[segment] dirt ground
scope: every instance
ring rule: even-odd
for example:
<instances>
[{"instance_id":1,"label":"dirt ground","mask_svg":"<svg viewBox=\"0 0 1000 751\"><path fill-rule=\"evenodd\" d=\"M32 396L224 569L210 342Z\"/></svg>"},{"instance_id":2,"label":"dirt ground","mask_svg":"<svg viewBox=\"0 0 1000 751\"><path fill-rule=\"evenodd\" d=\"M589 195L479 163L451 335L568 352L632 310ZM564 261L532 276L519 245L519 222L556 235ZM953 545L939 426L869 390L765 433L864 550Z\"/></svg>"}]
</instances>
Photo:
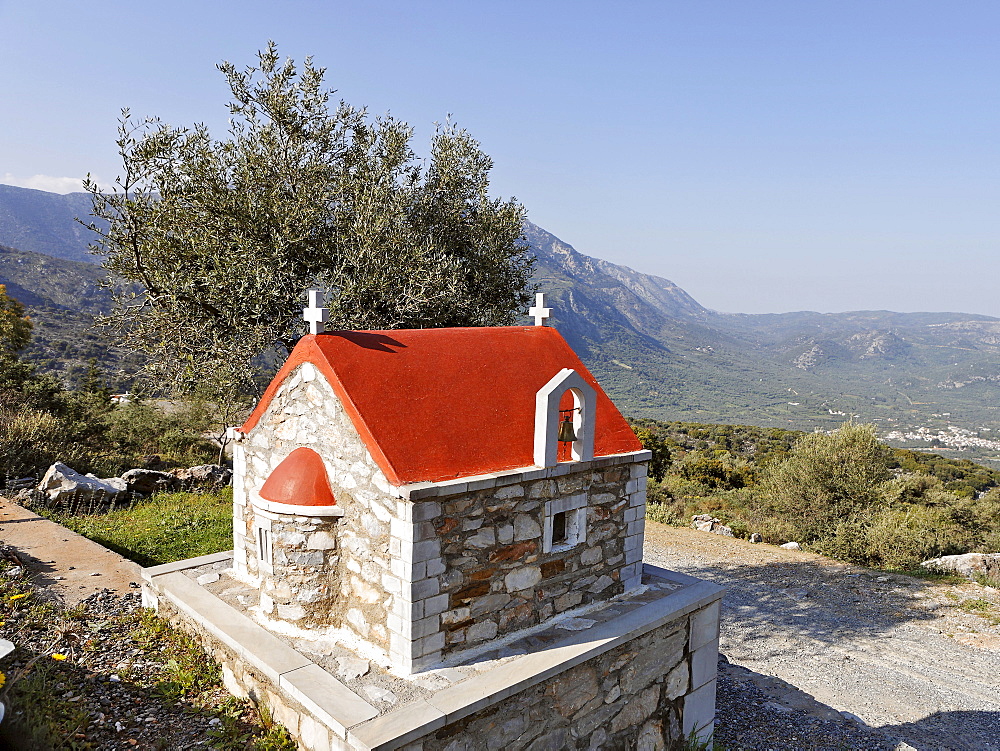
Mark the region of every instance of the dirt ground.
<instances>
[{"instance_id":1,"label":"dirt ground","mask_svg":"<svg viewBox=\"0 0 1000 751\"><path fill-rule=\"evenodd\" d=\"M760 690L777 712L793 712L807 718L845 718L880 732L889 741L921 749L967 749L979 751L1000 747L1000 592L974 583L943 583L863 569L812 554L646 522L645 561L712 580L729 588L724 600L721 644L722 670Z\"/></svg>"}]
</instances>

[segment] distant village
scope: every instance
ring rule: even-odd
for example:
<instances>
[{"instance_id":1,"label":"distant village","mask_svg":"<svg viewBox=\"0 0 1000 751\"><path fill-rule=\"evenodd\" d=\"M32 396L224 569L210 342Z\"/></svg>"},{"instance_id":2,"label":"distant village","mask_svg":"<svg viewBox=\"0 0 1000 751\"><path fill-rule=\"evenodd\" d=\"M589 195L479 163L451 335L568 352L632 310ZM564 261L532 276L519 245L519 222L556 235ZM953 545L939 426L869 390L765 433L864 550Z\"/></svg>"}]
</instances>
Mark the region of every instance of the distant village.
<instances>
[{"instance_id":1,"label":"distant village","mask_svg":"<svg viewBox=\"0 0 1000 751\"><path fill-rule=\"evenodd\" d=\"M886 441L925 442L934 448L945 447L962 451L972 448L978 448L992 450L1000 450L1000 441L981 437L981 433L992 432L989 428L982 427L975 431L950 425L945 430L939 429L935 430L927 427L920 427L891 431L884 436Z\"/></svg>"}]
</instances>

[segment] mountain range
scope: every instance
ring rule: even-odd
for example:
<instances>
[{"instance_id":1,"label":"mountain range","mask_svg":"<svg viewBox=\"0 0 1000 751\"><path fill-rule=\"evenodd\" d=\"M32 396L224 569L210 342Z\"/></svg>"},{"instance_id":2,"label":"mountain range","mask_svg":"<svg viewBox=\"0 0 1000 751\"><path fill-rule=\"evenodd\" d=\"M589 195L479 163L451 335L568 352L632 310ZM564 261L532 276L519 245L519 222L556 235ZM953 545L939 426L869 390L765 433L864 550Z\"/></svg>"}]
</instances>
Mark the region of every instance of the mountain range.
<instances>
[{"instance_id":1,"label":"mountain range","mask_svg":"<svg viewBox=\"0 0 1000 751\"><path fill-rule=\"evenodd\" d=\"M899 313L872 310L832 314L801 312L756 315L723 313L707 309L671 281L588 256L534 224L525 223L525 235L538 259L534 279L554 310L554 325L563 333L626 415L659 419L739 423L808 429L833 427L849 417L876 422L884 430L957 425L986 434L1000 429L1000 319L963 313ZM103 273L87 250L88 232L74 217L88 218L89 196L85 193L62 195L0 185L0 282L30 307L36 318L36 337L29 355L66 375L78 372L84 359L110 351L115 362L121 358L101 332L83 333L85 324L110 304L107 292L97 286Z\"/></svg>"}]
</instances>

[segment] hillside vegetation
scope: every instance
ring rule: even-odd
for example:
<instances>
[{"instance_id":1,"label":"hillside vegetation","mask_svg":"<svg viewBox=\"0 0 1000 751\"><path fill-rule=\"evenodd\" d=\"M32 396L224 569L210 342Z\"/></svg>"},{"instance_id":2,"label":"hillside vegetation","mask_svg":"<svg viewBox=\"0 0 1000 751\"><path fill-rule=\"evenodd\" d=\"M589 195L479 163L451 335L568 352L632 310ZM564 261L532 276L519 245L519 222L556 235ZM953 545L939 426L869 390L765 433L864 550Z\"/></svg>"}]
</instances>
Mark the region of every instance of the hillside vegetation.
<instances>
[{"instance_id":1,"label":"hillside vegetation","mask_svg":"<svg viewBox=\"0 0 1000 751\"><path fill-rule=\"evenodd\" d=\"M639 417L774 426L803 430L833 429L846 418L875 423L882 433L915 425L945 431L952 424L990 436L1000 430L1000 319L961 313L902 313L867 311L832 314L801 312L761 315L722 313L706 309L671 281L582 254L541 227L526 221L523 232L538 258L533 279L554 309L554 322L624 413ZM87 255L88 232L73 217L89 218L89 196L81 193L65 196L0 185L0 246L0 278L13 296L28 305L36 321L35 338L26 356L68 384L78 383L91 356L125 388L135 369L107 334L91 327L94 313L108 311L107 293L95 286L104 276L97 257ZM980 459L1000 461L998 449L969 451Z\"/></svg>"},{"instance_id":2,"label":"hillside vegetation","mask_svg":"<svg viewBox=\"0 0 1000 751\"><path fill-rule=\"evenodd\" d=\"M105 271L94 264L61 259L0 245L0 282L11 296L26 306L33 322L32 341L22 355L44 372L52 374L68 387L78 387L85 376L91 361L105 374L114 390L125 390L130 386L137 361L118 346L108 332L97 325L95 318L111 310L111 293L103 286Z\"/></svg>"},{"instance_id":3,"label":"hillside vegetation","mask_svg":"<svg viewBox=\"0 0 1000 751\"><path fill-rule=\"evenodd\" d=\"M889 447L878 441L873 426L848 423L830 434L742 426L644 420L634 422L638 435L655 454L648 491L649 517L657 521L687 526L694 514L710 513L742 538L758 532L767 543L799 542L802 546L837 558L877 568L909 570L928 558L951 554L1000 551L1000 472L966 461Z\"/></svg>"}]
</instances>

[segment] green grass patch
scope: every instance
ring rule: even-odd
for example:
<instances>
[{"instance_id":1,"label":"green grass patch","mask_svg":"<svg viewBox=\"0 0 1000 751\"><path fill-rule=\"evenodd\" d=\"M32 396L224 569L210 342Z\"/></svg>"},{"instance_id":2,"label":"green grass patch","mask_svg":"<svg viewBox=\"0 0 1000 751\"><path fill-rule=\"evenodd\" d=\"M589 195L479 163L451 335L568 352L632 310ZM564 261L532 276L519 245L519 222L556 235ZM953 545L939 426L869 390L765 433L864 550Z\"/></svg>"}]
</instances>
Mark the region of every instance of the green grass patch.
<instances>
[{"instance_id":1,"label":"green grass patch","mask_svg":"<svg viewBox=\"0 0 1000 751\"><path fill-rule=\"evenodd\" d=\"M961 584L966 583L970 580L959 574L934 570L917 565L900 570L876 569L874 570L884 570L891 573L898 573L933 583L946 584Z\"/></svg>"},{"instance_id":2,"label":"green grass patch","mask_svg":"<svg viewBox=\"0 0 1000 751\"><path fill-rule=\"evenodd\" d=\"M200 493L183 492L158 494L131 507L93 515L56 515L54 519L74 531L144 566L152 566L231 549L232 543L232 488L226 488L219 491Z\"/></svg>"},{"instance_id":3,"label":"green grass patch","mask_svg":"<svg viewBox=\"0 0 1000 751\"><path fill-rule=\"evenodd\" d=\"M963 600L958 606L961 609L967 612L975 614L986 614L993 608L992 603L980 598Z\"/></svg>"}]
</instances>

